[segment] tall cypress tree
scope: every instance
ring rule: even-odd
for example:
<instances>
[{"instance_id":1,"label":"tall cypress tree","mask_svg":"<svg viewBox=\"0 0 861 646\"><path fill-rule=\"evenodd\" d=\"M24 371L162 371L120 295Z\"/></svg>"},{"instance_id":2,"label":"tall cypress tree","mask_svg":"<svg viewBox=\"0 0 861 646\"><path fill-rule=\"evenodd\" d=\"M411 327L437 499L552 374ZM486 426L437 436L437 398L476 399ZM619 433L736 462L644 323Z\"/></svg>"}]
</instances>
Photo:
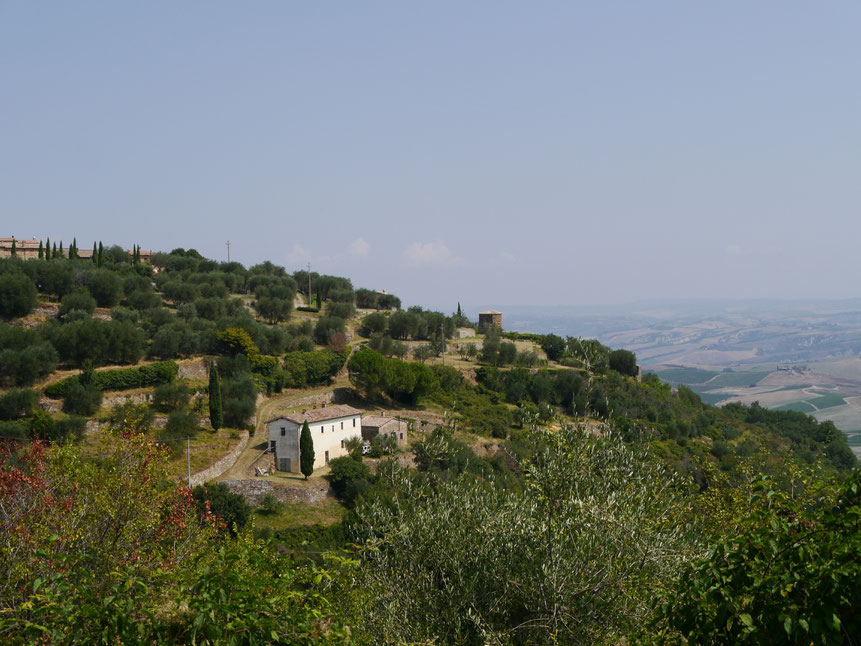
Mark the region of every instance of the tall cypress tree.
<instances>
[{"instance_id":1,"label":"tall cypress tree","mask_svg":"<svg viewBox=\"0 0 861 646\"><path fill-rule=\"evenodd\" d=\"M92 249L91 260L93 264L97 264L97 246L95 240L93 243Z\"/></svg>"},{"instance_id":2,"label":"tall cypress tree","mask_svg":"<svg viewBox=\"0 0 861 646\"><path fill-rule=\"evenodd\" d=\"M63 243L61 239L59 250L60 257L64 257L64 252Z\"/></svg>"},{"instance_id":3,"label":"tall cypress tree","mask_svg":"<svg viewBox=\"0 0 861 646\"><path fill-rule=\"evenodd\" d=\"M307 419L303 424L300 436L300 469L306 480L313 473L315 456L313 441Z\"/></svg>"},{"instance_id":4,"label":"tall cypress tree","mask_svg":"<svg viewBox=\"0 0 861 646\"><path fill-rule=\"evenodd\" d=\"M44 259L44 249L42 241L41 240L39 241L38 258L40 260Z\"/></svg>"},{"instance_id":5,"label":"tall cypress tree","mask_svg":"<svg viewBox=\"0 0 861 646\"><path fill-rule=\"evenodd\" d=\"M70 247L69 250L69 258L72 259L76 259L77 257L77 251L76 238L73 238L73 242Z\"/></svg>"},{"instance_id":6,"label":"tall cypress tree","mask_svg":"<svg viewBox=\"0 0 861 646\"><path fill-rule=\"evenodd\" d=\"M58 254L57 253L57 248L56 241L53 245L53 249L51 254L51 258L53 259L57 258Z\"/></svg>"},{"instance_id":7,"label":"tall cypress tree","mask_svg":"<svg viewBox=\"0 0 861 646\"><path fill-rule=\"evenodd\" d=\"M48 237L46 242L45 253L45 259L49 261L52 257L51 252L51 245L50 238Z\"/></svg>"},{"instance_id":8,"label":"tall cypress tree","mask_svg":"<svg viewBox=\"0 0 861 646\"><path fill-rule=\"evenodd\" d=\"M11 256L17 256L17 250L16 241L13 237L12 241L11 252Z\"/></svg>"},{"instance_id":9,"label":"tall cypress tree","mask_svg":"<svg viewBox=\"0 0 861 646\"><path fill-rule=\"evenodd\" d=\"M214 430L218 430L223 425L223 411L219 377L216 365L214 361L210 366L209 379L209 403L210 419L211 425Z\"/></svg>"},{"instance_id":10,"label":"tall cypress tree","mask_svg":"<svg viewBox=\"0 0 861 646\"><path fill-rule=\"evenodd\" d=\"M100 240L98 247L98 252L97 267L101 268L103 265L103 252L104 252L102 243Z\"/></svg>"}]
</instances>

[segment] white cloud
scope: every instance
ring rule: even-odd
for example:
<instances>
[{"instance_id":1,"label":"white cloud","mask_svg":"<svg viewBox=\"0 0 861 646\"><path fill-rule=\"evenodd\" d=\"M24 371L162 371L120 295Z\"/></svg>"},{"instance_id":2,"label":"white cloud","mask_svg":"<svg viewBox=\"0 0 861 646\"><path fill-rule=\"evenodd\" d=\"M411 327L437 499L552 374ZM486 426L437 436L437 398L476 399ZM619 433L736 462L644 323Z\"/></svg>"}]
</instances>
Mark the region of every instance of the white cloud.
<instances>
[{"instance_id":1,"label":"white cloud","mask_svg":"<svg viewBox=\"0 0 861 646\"><path fill-rule=\"evenodd\" d=\"M443 266L454 266L463 264L463 259L454 256L451 251L444 243L438 242L434 242L422 243L416 242L409 245L405 251L405 257L408 265L414 267Z\"/></svg>"},{"instance_id":2,"label":"white cloud","mask_svg":"<svg viewBox=\"0 0 861 646\"><path fill-rule=\"evenodd\" d=\"M301 245L297 243L295 243L292 248L287 254L287 260L290 265L303 265L311 260L311 253Z\"/></svg>"},{"instance_id":3,"label":"white cloud","mask_svg":"<svg viewBox=\"0 0 861 646\"><path fill-rule=\"evenodd\" d=\"M725 250L727 254L733 256L737 256L741 255L742 251L741 246L733 244L727 246Z\"/></svg>"},{"instance_id":4,"label":"white cloud","mask_svg":"<svg viewBox=\"0 0 861 646\"><path fill-rule=\"evenodd\" d=\"M370 252L370 244L362 237L360 237L353 241L349 246L349 254L358 258L367 258Z\"/></svg>"}]
</instances>

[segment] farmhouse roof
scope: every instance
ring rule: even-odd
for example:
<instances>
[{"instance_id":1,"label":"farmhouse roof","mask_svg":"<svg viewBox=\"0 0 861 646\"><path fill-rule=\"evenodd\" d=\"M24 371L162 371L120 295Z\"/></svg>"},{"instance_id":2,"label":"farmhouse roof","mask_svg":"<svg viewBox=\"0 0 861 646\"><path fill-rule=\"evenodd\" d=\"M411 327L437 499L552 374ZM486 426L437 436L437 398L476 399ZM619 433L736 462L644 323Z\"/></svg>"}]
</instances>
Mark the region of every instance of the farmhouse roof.
<instances>
[{"instance_id":1,"label":"farmhouse roof","mask_svg":"<svg viewBox=\"0 0 861 646\"><path fill-rule=\"evenodd\" d=\"M306 421L312 423L357 415L361 415L362 411L353 407L346 405L332 405L305 411L279 415L267 421L267 424L278 419L286 419L297 424L301 424Z\"/></svg>"},{"instance_id":2,"label":"farmhouse roof","mask_svg":"<svg viewBox=\"0 0 861 646\"><path fill-rule=\"evenodd\" d=\"M397 418L374 415L368 416L362 418L362 427L377 428L381 428L391 423L400 421Z\"/></svg>"},{"instance_id":3,"label":"farmhouse roof","mask_svg":"<svg viewBox=\"0 0 861 646\"><path fill-rule=\"evenodd\" d=\"M481 312L478 314L502 314L502 312L495 310L489 310Z\"/></svg>"}]
</instances>

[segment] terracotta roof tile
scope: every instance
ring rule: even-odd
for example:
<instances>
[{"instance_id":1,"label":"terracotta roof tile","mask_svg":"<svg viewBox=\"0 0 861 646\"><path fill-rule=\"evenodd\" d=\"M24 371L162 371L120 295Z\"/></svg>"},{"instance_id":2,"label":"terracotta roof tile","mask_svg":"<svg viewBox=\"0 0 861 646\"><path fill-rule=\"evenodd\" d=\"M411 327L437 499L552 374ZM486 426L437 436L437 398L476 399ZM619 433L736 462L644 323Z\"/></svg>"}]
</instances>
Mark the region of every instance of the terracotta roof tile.
<instances>
[{"instance_id":1,"label":"terracotta roof tile","mask_svg":"<svg viewBox=\"0 0 861 646\"><path fill-rule=\"evenodd\" d=\"M302 424L306 421L312 423L356 415L361 415L362 411L347 405L332 405L324 407L308 410L304 413L300 412L296 412L280 415L267 421L267 424L280 418L283 418L298 424Z\"/></svg>"}]
</instances>

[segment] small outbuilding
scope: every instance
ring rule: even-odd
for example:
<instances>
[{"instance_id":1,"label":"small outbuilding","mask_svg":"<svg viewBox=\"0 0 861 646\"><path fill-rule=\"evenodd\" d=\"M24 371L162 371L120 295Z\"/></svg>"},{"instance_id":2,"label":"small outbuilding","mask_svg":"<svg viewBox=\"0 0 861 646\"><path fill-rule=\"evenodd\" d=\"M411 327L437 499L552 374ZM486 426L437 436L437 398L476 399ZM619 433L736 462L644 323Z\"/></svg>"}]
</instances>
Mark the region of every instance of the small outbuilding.
<instances>
[{"instance_id":1,"label":"small outbuilding","mask_svg":"<svg viewBox=\"0 0 861 646\"><path fill-rule=\"evenodd\" d=\"M489 328L494 326L502 330L502 313L495 310L487 310L478 314L478 323L479 331L484 332Z\"/></svg>"},{"instance_id":2,"label":"small outbuilding","mask_svg":"<svg viewBox=\"0 0 861 646\"><path fill-rule=\"evenodd\" d=\"M373 415L365 416L362 420L362 439L368 443L375 437L379 435L389 435L395 438L399 446L405 446L408 442L407 422L398 418L388 417L384 413L381 415Z\"/></svg>"}]
</instances>

